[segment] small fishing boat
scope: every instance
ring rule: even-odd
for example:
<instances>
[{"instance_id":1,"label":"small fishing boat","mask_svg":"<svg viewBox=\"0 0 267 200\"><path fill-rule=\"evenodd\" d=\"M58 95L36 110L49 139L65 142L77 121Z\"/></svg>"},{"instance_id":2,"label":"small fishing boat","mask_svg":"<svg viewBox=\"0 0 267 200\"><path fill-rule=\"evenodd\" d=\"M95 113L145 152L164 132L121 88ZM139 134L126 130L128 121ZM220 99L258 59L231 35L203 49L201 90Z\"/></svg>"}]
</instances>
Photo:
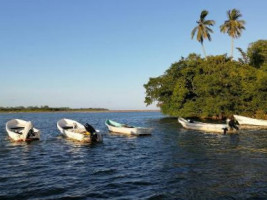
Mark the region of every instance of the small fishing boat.
<instances>
[{"instance_id":1,"label":"small fishing boat","mask_svg":"<svg viewBox=\"0 0 267 200\"><path fill-rule=\"evenodd\" d=\"M243 125L254 126L259 126L267 128L267 120L256 119L243 116L238 115L234 115L234 117L242 127Z\"/></svg>"},{"instance_id":2,"label":"small fishing boat","mask_svg":"<svg viewBox=\"0 0 267 200\"><path fill-rule=\"evenodd\" d=\"M71 139L76 140L83 142L90 142L88 143L95 142L100 142L103 140L102 137L101 133L100 133L93 128L92 126L87 123L84 125L83 125L76 121L69 119L62 119L57 122L57 127L62 134L66 137Z\"/></svg>"},{"instance_id":3,"label":"small fishing boat","mask_svg":"<svg viewBox=\"0 0 267 200\"><path fill-rule=\"evenodd\" d=\"M130 135L134 135L138 136L145 135L151 135L152 130L153 130L152 128L148 128L140 127L130 126L126 124L122 124L111 120L106 120L106 122L105 123L109 130L110 131L112 132L125 134Z\"/></svg>"},{"instance_id":4,"label":"small fishing boat","mask_svg":"<svg viewBox=\"0 0 267 200\"><path fill-rule=\"evenodd\" d=\"M28 141L39 140L40 138L40 132L38 129L34 128L32 122L30 121L26 121L19 119L15 119L8 121L6 124L6 130L10 138L14 141L19 142L24 141Z\"/></svg>"},{"instance_id":5,"label":"small fishing boat","mask_svg":"<svg viewBox=\"0 0 267 200\"><path fill-rule=\"evenodd\" d=\"M187 129L198 130L208 132L220 133L224 134L229 133L233 133L237 132L238 128L239 127L232 127L232 128L227 124L216 124L208 123L196 122L191 120L187 120L183 118L179 117L178 120L178 121L183 127Z\"/></svg>"}]
</instances>

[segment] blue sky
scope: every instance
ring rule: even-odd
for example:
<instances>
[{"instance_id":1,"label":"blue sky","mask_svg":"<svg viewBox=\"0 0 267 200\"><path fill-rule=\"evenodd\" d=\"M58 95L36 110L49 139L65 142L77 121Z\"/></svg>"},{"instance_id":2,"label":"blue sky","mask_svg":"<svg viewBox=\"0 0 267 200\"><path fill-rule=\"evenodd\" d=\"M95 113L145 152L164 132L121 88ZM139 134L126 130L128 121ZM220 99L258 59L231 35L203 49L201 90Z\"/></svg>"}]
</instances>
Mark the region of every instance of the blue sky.
<instances>
[{"instance_id":1,"label":"blue sky","mask_svg":"<svg viewBox=\"0 0 267 200\"><path fill-rule=\"evenodd\" d=\"M235 8L240 10L246 23L246 29L243 33L242 37L235 41L235 47L240 47L246 49L249 44L259 39L267 39L266 13L267 1L263 0L226 0L222 1L206 0L190 0L186 1L172 0L72 0L0 0L0 106L41 106L39 105L78 107L100 107L112 109L156 109L155 105L146 107L144 103L145 92L143 85L152 77L161 75L174 62L192 52L203 54L200 44L190 38L190 34L196 23L202 10L206 8L209 12L207 19L212 19L217 22L213 29L212 42L204 42L208 55L230 53L230 38L220 33L219 28L226 18L226 11ZM235 59L239 53L235 51Z\"/></svg>"}]
</instances>

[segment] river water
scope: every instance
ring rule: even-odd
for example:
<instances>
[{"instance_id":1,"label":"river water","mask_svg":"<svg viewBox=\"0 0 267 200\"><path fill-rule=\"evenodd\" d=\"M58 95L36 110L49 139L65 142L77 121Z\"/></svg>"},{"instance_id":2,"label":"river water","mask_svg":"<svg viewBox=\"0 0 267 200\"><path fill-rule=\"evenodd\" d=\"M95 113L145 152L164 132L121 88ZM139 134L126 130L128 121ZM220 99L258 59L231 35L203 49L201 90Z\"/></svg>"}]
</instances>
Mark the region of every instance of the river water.
<instances>
[{"instance_id":1,"label":"river water","mask_svg":"<svg viewBox=\"0 0 267 200\"><path fill-rule=\"evenodd\" d=\"M221 135L207 134L197 131L185 130L180 126L175 118L169 118L157 112L131 112L127 113L24 113L0 114L0 199L127 199L267 199L267 131L262 130L258 131L252 130L241 131L238 135ZM91 145L68 140L62 137L56 127L56 122L62 118L68 118L76 120L82 123L89 123L102 132L104 139L103 143ZM36 128L41 129L41 140L28 143L15 143L10 141L5 130L5 123L12 118L19 118L32 121ZM136 137L131 137L118 134L109 133L104 123L106 119L112 119L119 122L135 125L154 128L152 136Z\"/></svg>"}]
</instances>

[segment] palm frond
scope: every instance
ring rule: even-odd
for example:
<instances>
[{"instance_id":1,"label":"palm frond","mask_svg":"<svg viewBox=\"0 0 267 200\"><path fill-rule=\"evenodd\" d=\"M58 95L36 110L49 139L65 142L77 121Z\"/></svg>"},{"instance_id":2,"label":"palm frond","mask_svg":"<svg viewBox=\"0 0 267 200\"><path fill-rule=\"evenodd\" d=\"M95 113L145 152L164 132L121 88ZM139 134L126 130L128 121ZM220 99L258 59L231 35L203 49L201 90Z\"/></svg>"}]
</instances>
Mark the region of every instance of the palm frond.
<instances>
[{"instance_id":1,"label":"palm frond","mask_svg":"<svg viewBox=\"0 0 267 200\"><path fill-rule=\"evenodd\" d=\"M215 23L215 21L213 20L207 20L203 23L206 25L213 26Z\"/></svg>"},{"instance_id":2,"label":"palm frond","mask_svg":"<svg viewBox=\"0 0 267 200\"><path fill-rule=\"evenodd\" d=\"M233 15L232 16L234 20L236 20L241 17L242 17L242 15L239 10L235 9L232 10Z\"/></svg>"},{"instance_id":3,"label":"palm frond","mask_svg":"<svg viewBox=\"0 0 267 200\"><path fill-rule=\"evenodd\" d=\"M197 31L198 27L196 27L192 30L191 35L191 39L193 39L196 31Z\"/></svg>"},{"instance_id":4,"label":"palm frond","mask_svg":"<svg viewBox=\"0 0 267 200\"><path fill-rule=\"evenodd\" d=\"M211 28L207 27L206 28L208 32L213 33L213 30Z\"/></svg>"},{"instance_id":5,"label":"palm frond","mask_svg":"<svg viewBox=\"0 0 267 200\"><path fill-rule=\"evenodd\" d=\"M201 13L200 18L201 21L205 19L205 18L208 14L208 11L207 10L203 10Z\"/></svg>"},{"instance_id":6,"label":"palm frond","mask_svg":"<svg viewBox=\"0 0 267 200\"><path fill-rule=\"evenodd\" d=\"M243 64L248 64L249 63L249 59L246 52L245 52L239 47L235 48L239 51L242 57L242 58L237 59L240 61L238 62L241 62Z\"/></svg>"},{"instance_id":7,"label":"palm frond","mask_svg":"<svg viewBox=\"0 0 267 200\"><path fill-rule=\"evenodd\" d=\"M227 26L224 24L220 26L220 31L224 33L227 31Z\"/></svg>"},{"instance_id":8,"label":"palm frond","mask_svg":"<svg viewBox=\"0 0 267 200\"><path fill-rule=\"evenodd\" d=\"M224 33L226 33L227 32L229 36L234 37L232 38L237 38L241 36L241 31L245 29L245 21L243 20L238 20L242 15L239 10L235 9L232 9L227 11L227 15L228 19L224 22L224 24L220 26L220 31Z\"/></svg>"},{"instance_id":9,"label":"palm frond","mask_svg":"<svg viewBox=\"0 0 267 200\"><path fill-rule=\"evenodd\" d=\"M201 43L203 43L203 35L201 31L199 29L197 35L197 40Z\"/></svg>"},{"instance_id":10,"label":"palm frond","mask_svg":"<svg viewBox=\"0 0 267 200\"><path fill-rule=\"evenodd\" d=\"M227 13L228 19L231 19L231 10L228 10Z\"/></svg>"},{"instance_id":11,"label":"palm frond","mask_svg":"<svg viewBox=\"0 0 267 200\"><path fill-rule=\"evenodd\" d=\"M210 42L212 40L210 35L211 34L207 33L207 37Z\"/></svg>"}]
</instances>

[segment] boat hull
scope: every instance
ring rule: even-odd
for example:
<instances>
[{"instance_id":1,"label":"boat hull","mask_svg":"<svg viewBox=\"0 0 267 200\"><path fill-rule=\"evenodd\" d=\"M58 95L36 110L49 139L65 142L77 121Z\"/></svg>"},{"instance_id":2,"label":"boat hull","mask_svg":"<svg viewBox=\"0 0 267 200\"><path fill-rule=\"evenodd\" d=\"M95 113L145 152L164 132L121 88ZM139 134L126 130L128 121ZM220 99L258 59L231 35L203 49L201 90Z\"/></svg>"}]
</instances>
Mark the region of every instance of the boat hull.
<instances>
[{"instance_id":1,"label":"boat hull","mask_svg":"<svg viewBox=\"0 0 267 200\"><path fill-rule=\"evenodd\" d=\"M237 132L236 130L232 130L225 124L214 124L208 123L196 122L192 123L188 121L183 118L178 118L178 121L184 128L193 130L197 130L206 132L215 133L219 133L223 134L228 133L233 133Z\"/></svg>"},{"instance_id":2,"label":"boat hull","mask_svg":"<svg viewBox=\"0 0 267 200\"><path fill-rule=\"evenodd\" d=\"M152 128L136 127L123 127L122 124L117 123L115 124L121 125L121 127L111 126L113 125L109 124L109 120L107 120L106 123L105 123L108 128L108 130L112 132L124 134L129 135L134 135L138 136L147 135L151 135L153 129Z\"/></svg>"},{"instance_id":3,"label":"boat hull","mask_svg":"<svg viewBox=\"0 0 267 200\"><path fill-rule=\"evenodd\" d=\"M238 115L234 115L234 117L238 122L239 124L245 128L247 127L248 129L251 125L251 127L256 126L261 126L259 127L265 128L263 127L267 128L267 120L263 120L251 118Z\"/></svg>"},{"instance_id":4,"label":"boat hull","mask_svg":"<svg viewBox=\"0 0 267 200\"><path fill-rule=\"evenodd\" d=\"M24 129L28 122L24 120L18 119L14 119L9 121L6 123L6 130L10 139L13 141L18 142L29 141L40 140L40 130L37 129L33 127L33 129L32 127L33 133L28 132L25 134L23 134ZM16 131L16 130L20 130L21 131Z\"/></svg>"},{"instance_id":5,"label":"boat hull","mask_svg":"<svg viewBox=\"0 0 267 200\"><path fill-rule=\"evenodd\" d=\"M64 136L67 138L78 141L83 142L91 143L92 142L91 139L90 134L86 134L86 130L84 126L78 122L73 120L67 119L62 119L57 122L57 127L62 134ZM97 133L98 142L101 142L102 140L102 135L99 133ZM70 127L74 125L75 123L76 128L64 129L64 127Z\"/></svg>"}]
</instances>

